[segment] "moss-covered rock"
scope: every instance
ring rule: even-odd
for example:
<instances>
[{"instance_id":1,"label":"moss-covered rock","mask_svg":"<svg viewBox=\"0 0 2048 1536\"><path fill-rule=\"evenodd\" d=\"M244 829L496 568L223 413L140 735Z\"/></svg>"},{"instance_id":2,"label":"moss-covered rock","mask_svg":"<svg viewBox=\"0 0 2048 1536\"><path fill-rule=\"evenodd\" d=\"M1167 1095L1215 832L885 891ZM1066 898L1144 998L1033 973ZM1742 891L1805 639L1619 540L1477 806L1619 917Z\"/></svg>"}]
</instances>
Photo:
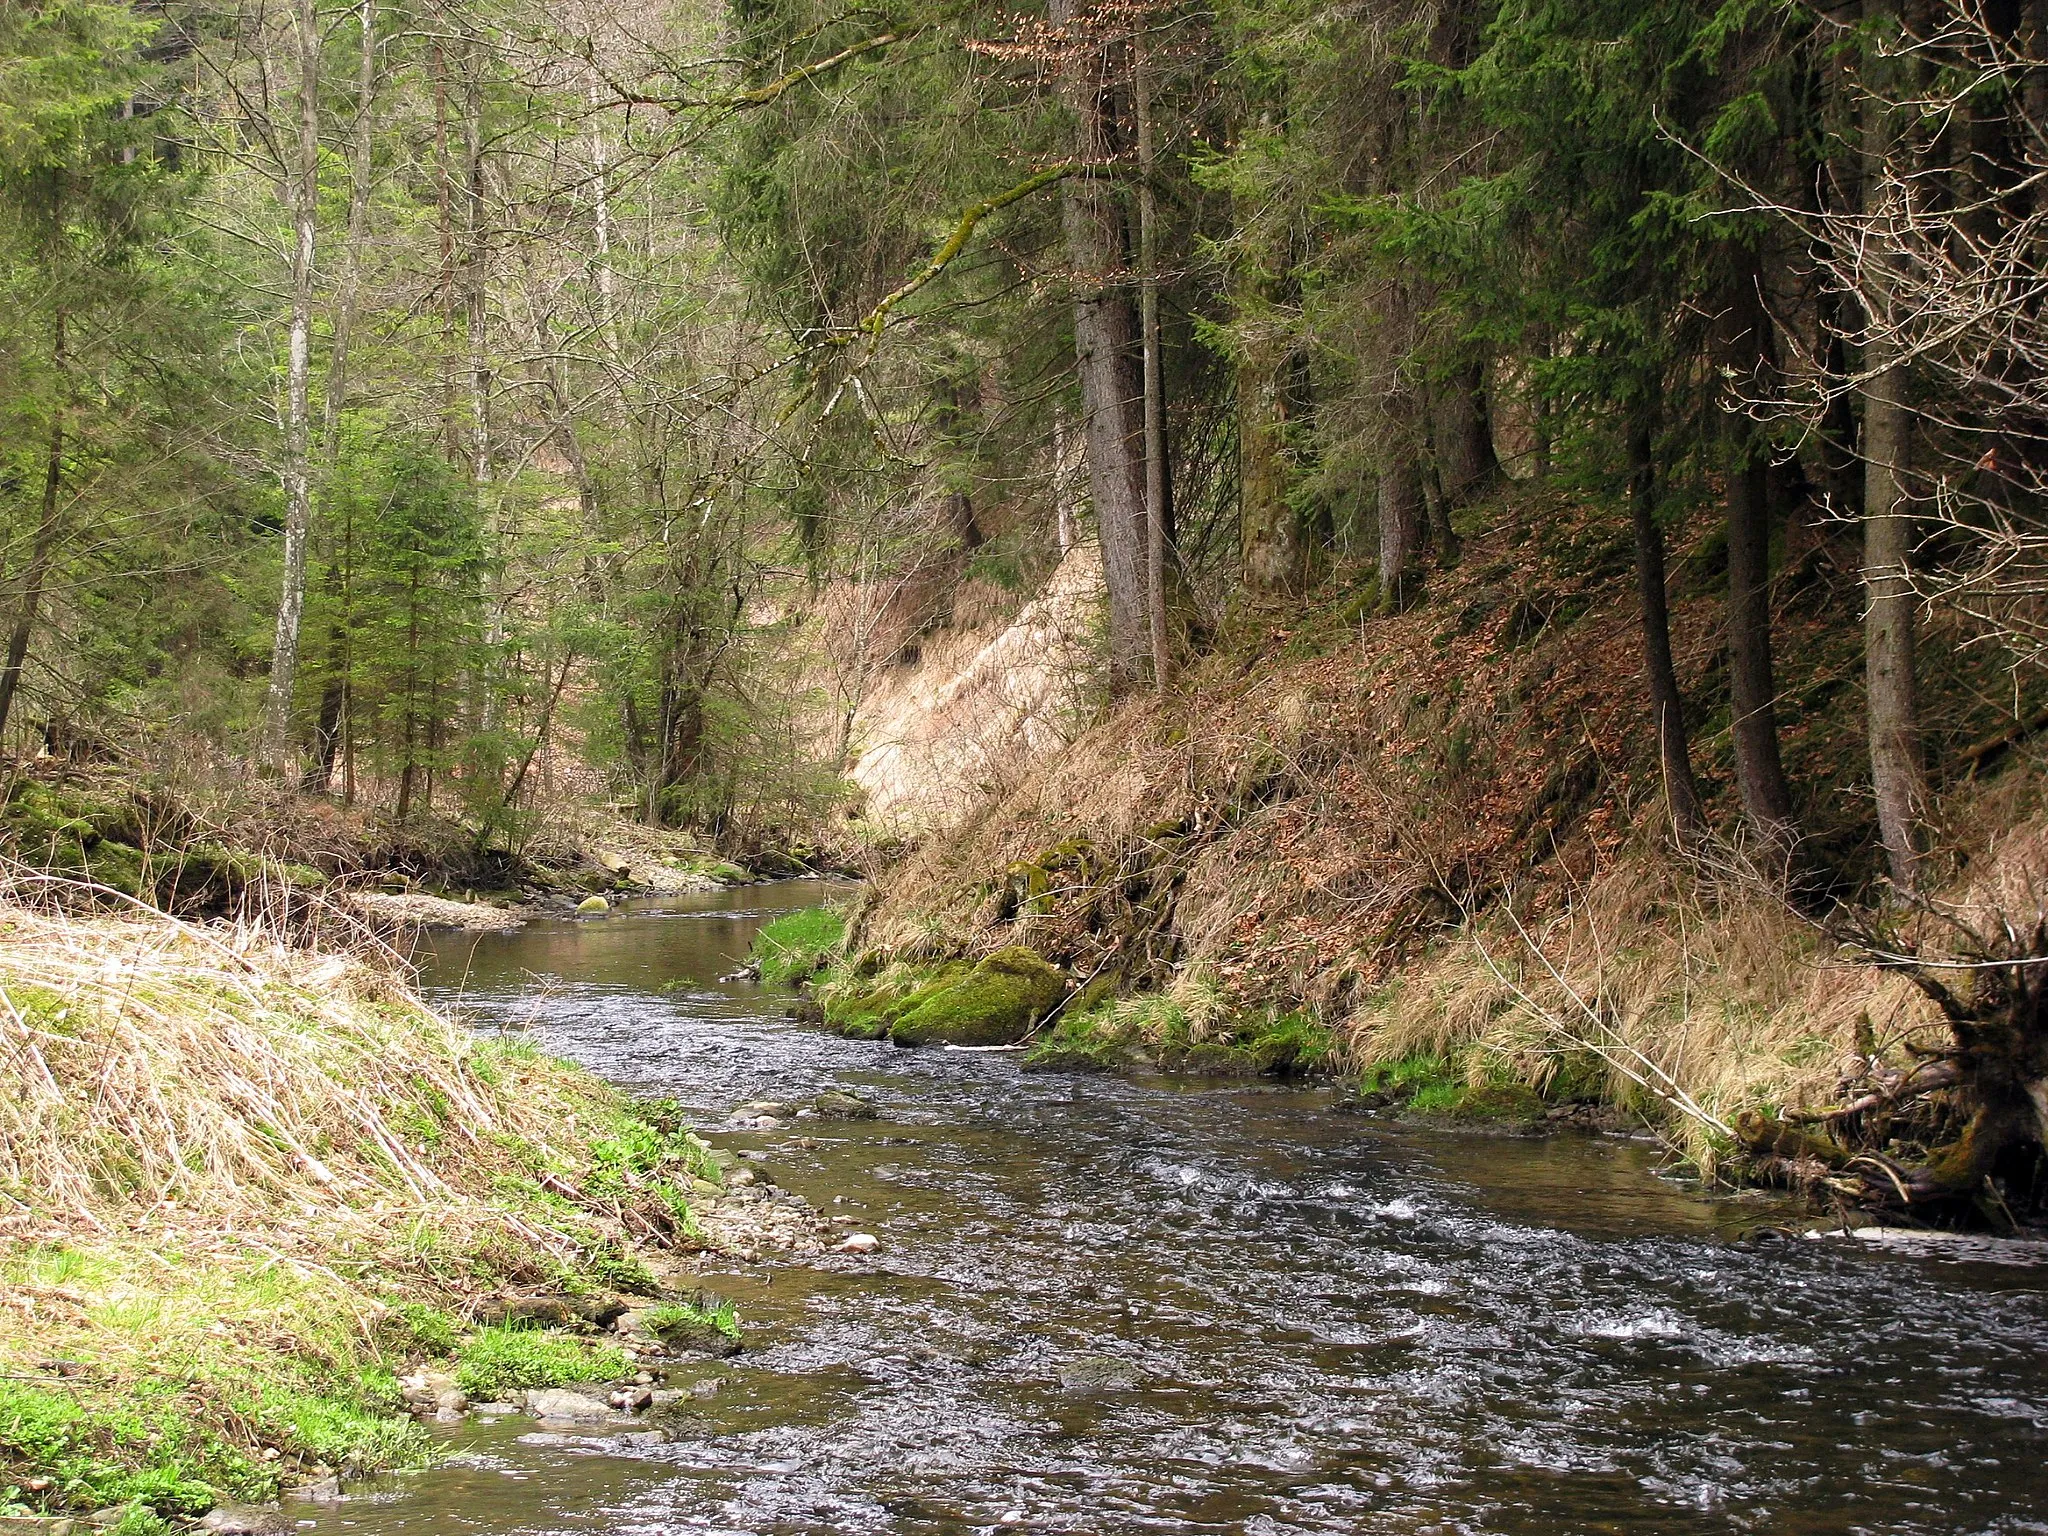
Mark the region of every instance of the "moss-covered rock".
<instances>
[{"instance_id":1,"label":"moss-covered rock","mask_svg":"<svg viewBox=\"0 0 2048 1536\"><path fill-rule=\"evenodd\" d=\"M827 1027L852 1038L873 1039L886 1037L902 1014L929 993L964 978L972 969L970 963L955 961L934 968L897 965L864 977L858 965L818 986L815 996Z\"/></svg>"},{"instance_id":2,"label":"moss-covered rock","mask_svg":"<svg viewBox=\"0 0 2048 1536\"><path fill-rule=\"evenodd\" d=\"M1009 1045L1021 1040L1060 1003L1066 992L1066 976L1035 952L1019 945L992 953L963 974L932 983L908 999L891 1026L890 1037L901 1045L940 1043L968 1046Z\"/></svg>"}]
</instances>

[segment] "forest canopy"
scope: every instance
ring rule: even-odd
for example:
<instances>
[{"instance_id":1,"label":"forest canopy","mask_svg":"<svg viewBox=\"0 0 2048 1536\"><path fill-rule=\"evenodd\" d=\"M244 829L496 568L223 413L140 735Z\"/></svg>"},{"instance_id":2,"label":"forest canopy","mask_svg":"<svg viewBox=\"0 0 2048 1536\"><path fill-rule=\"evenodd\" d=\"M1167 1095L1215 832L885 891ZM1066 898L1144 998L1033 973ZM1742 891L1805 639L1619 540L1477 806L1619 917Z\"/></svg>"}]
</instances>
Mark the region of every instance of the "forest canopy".
<instances>
[{"instance_id":1,"label":"forest canopy","mask_svg":"<svg viewBox=\"0 0 2048 1536\"><path fill-rule=\"evenodd\" d=\"M863 603L964 570L1028 596L1078 543L1100 556L1097 699L1168 685L1238 622L1336 582L1395 612L1460 552L1462 516L1503 487L1554 487L1616 530L1640 584L1642 713L1676 839L1697 840L1713 820L1691 737L1721 710L1747 834L1795 858L1810 811L1779 750L1772 598L1792 546L1821 548L1863 642L1869 816L1891 885L1912 891L1930 839L1930 723L1915 641L1939 612L1996 650L2024 707L2040 642L2041 211L2048 82L2039 5L1726 3L1084 5L835 8L801 0L743 0L729 8L364 0L50 2L10 5L0 27L0 232L5 630L0 733L19 746L150 740L410 815L437 805L509 836L557 774L649 820L711 828L803 819L837 803L861 703L885 658L865 654ZM1685 697L1671 657L1666 550L1707 543L1723 592L1726 648L1709 699Z\"/></svg>"}]
</instances>

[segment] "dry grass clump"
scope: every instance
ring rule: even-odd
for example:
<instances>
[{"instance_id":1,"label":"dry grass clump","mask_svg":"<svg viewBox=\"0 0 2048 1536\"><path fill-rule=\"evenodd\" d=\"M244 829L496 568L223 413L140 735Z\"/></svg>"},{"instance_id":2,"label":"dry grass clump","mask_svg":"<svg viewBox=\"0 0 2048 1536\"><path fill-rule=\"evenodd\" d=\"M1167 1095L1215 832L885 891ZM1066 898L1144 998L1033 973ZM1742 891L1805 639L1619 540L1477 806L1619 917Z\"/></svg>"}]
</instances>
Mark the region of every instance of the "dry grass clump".
<instances>
[{"instance_id":1,"label":"dry grass clump","mask_svg":"<svg viewBox=\"0 0 2048 1536\"><path fill-rule=\"evenodd\" d=\"M1506 1077L1545 1091L1598 1092L1640 1110L1690 1157L1709 1167L1727 1145L1727 1125L1740 1108L1823 1105L1868 1068L1871 1053L1894 1065L1941 1027L1937 1013L1903 976L1835 957L1832 945L1761 884L1719 882L1637 848L1582 886L1562 911L1528 922L1508 903L1449 934L1396 984L1365 1000L1346 1024L1347 1049L1360 1062L1428 1055L1458 1058L1475 1080Z\"/></svg>"},{"instance_id":2,"label":"dry grass clump","mask_svg":"<svg viewBox=\"0 0 2048 1536\"><path fill-rule=\"evenodd\" d=\"M335 1212L377 1210L378 1216L461 1207L511 1142L540 1147L595 1101L596 1085L567 1070L490 1051L415 999L389 970L351 957L292 949L260 926L202 927L152 912L79 919L16 889L0 892L0 1196L21 1223L105 1230L145 1210L201 1216L258 1213L278 1203L311 1200Z\"/></svg>"},{"instance_id":3,"label":"dry grass clump","mask_svg":"<svg viewBox=\"0 0 2048 1536\"><path fill-rule=\"evenodd\" d=\"M193 1516L219 1497L270 1497L282 1479L419 1460L431 1442L400 1413L394 1367L455 1348L486 1291L652 1285L633 1240L690 1232L672 1167L691 1164L703 1144L630 1115L597 1080L513 1042L475 1037L420 1003L389 952L321 953L294 945L262 921L201 926L142 907L84 915L84 900L116 897L19 872L0 884L0 1497L67 1512L140 1501L164 1516ZM338 911L294 931L346 931Z\"/></svg>"}]
</instances>

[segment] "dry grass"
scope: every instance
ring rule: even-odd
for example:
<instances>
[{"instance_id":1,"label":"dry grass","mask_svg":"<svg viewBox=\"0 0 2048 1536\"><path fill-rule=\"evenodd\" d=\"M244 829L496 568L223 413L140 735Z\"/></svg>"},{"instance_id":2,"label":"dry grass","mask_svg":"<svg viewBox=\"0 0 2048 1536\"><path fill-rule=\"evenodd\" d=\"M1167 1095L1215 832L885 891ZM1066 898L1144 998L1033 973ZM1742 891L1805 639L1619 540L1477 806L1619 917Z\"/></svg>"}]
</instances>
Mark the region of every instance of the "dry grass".
<instances>
[{"instance_id":1,"label":"dry grass","mask_svg":"<svg viewBox=\"0 0 2048 1536\"><path fill-rule=\"evenodd\" d=\"M1836 956L1830 943L1759 883L1713 881L1649 851L1636 848L1577 890L1561 911L1527 924L1507 904L1466 924L1405 972L1399 983L1365 1000L1347 1020L1348 1049L1358 1061L1390 1060L1418 1054L1456 1057L1476 1079L1505 1076L1541 1089L1585 1088L1601 1077L1606 1096L1634 1106L1708 1169L1727 1147L1726 1124L1744 1107L1822 1105L1869 1070L1868 1049L1895 1066L1940 1029L1940 1018L1904 977Z\"/></svg>"},{"instance_id":2,"label":"dry grass","mask_svg":"<svg viewBox=\"0 0 2048 1536\"><path fill-rule=\"evenodd\" d=\"M253 1217L281 1203L315 1202L334 1219L371 1212L386 1221L431 1208L440 1219L486 1192L478 1186L509 1140L542 1147L597 1100L595 1085L565 1070L491 1051L411 996L387 965L290 947L264 926L204 927L152 912L78 919L52 904L45 884L0 893L0 1193L17 1225L107 1230L147 1213Z\"/></svg>"}]
</instances>

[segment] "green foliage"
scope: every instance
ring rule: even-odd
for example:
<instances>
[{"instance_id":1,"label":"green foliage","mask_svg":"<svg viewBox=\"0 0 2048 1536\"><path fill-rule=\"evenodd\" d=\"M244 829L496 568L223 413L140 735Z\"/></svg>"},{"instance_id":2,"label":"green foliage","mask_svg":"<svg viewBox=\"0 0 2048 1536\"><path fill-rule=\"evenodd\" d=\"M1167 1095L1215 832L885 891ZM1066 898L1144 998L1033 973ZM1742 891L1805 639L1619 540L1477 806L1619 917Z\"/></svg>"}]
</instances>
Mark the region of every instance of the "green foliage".
<instances>
[{"instance_id":1,"label":"green foliage","mask_svg":"<svg viewBox=\"0 0 2048 1536\"><path fill-rule=\"evenodd\" d=\"M1456 1122L1529 1122L1541 1119L1546 1101L1528 1087L1497 1076L1474 1082L1470 1064L1461 1057L1423 1053L1371 1065L1361 1074L1356 1087L1360 1096L1374 1096L1417 1116Z\"/></svg>"},{"instance_id":2,"label":"green foliage","mask_svg":"<svg viewBox=\"0 0 2048 1536\"><path fill-rule=\"evenodd\" d=\"M582 1263L582 1276L601 1285L625 1294L646 1296L656 1294L659 1284L646 1265L632 1253L613 1247L603 1247L590 1254Z\"/></svg>"},{"instance_id":3,"label":"green foliage","mask_svg":"<svg viewBox=\"0 0 2048 1536\"><path fill-rule=\"evenodd\" d=\"M654 1335L665 1340L707 1329L735 1342L741 1338L741 1328L735 1305L727 1300L717 1300L708 1306L694 1301L668 1303L646 1310L641 1316L642 1324Z\"/></svg>"},{"instance_id":4,"label":"green foliage","mask_svg":"<svg viewBox=\"0 0 2048 1536\"><path fill-rule=\"evenodd\" d=\"M385 1321L385 1330L393 1335L401 1350L408 1353L415 1351L434 1357L445 1357L453 1353L456 1343L456 1321L446 1313L418 1302L405 1302L392 1309Z\"/></svg>"},{"instance_id":5,"label":"green foliage","mask_svg":"<svg viewBox=\"0 0 2048 1536\"><path fill-rule=\"evenodd\" d=\"M1027 1066L1068 1070L1120 1070L1143 1062L1180 1070L1289 1076L1313 1074L1328 1069L1335 1049L1333 1033L1307 1012L1259 1010L1233 1015L1213 987L1184 978L1173 992L1144 994L1124 999L1105 998L1083 1008L1070 1009L1025 1056Z\"/></svg>"},{"instance_id":6,"label":"green foliage","mask_svg":"<svg viewBox=\"0 0 2048 1536\"><path fill-rule=\"evenodd\" d=\"M509 1392L566 1386L582 1382L612 1380L629 1374L630 1364L616 1346L512 1324L478 1328L461 1346L455 1373L457 1384L474 1400L493 1400Z\"/></svg>"},{"instance_id":7,"label":"green foliage","mask_svg":"<svg viewBox=\"0 0 2048 1536\"><path fill-rule=\"evenodd\" d=\"M161 1391L137 1393L129 1405L117 1410L86 1410L65 1391L0 1380L0 1505L85 1510L138 1503L163 1516L197 1516L224 1496L261 1497L276 1486L273 1475L221 1441L184 1423ZM50 1479L50 1490L30 1496L24 1486L33 1478Z\"/></svg>"},{"instance_id":8,"label":"green foliage","mask_svg":"<svg viewBox=\"0 0 2048 1536\"><path fill-rule=\"evenodd\" d=\"M845 917L832 907L818 906L795 910L764 925L755 935L750 955L764 981L775 984L791 984L811 978L842 952L845 935Z\"/></svg>"}]
</instances>

